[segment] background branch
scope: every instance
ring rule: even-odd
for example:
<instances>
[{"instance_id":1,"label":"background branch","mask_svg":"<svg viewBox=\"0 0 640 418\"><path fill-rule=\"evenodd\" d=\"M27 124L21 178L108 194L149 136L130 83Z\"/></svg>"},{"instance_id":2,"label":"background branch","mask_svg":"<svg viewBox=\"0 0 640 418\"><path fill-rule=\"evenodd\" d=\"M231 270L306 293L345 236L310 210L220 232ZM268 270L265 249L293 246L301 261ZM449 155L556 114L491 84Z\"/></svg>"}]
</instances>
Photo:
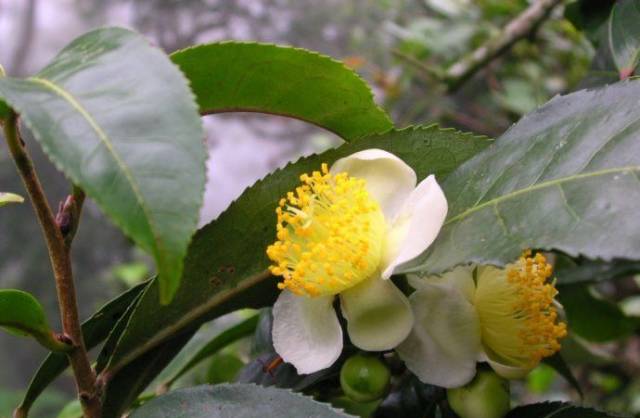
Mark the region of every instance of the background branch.
<instances>
[{"instance_id":1,"label":"background branch","mask_svg":"<svg viewBox=\"0 0 640 418\"><path fill-rule=\"evenodd\" d=\"M449 91L454 91L458 88L467 80L487 64L504 53L520 40L530 35L539 25L543 21L549 16L552 9L563 1L561 0L537 0L505 26L504 30L459 61L451 66L446 72L443 79L447 83Z\"/></svg>"}]
</instances>

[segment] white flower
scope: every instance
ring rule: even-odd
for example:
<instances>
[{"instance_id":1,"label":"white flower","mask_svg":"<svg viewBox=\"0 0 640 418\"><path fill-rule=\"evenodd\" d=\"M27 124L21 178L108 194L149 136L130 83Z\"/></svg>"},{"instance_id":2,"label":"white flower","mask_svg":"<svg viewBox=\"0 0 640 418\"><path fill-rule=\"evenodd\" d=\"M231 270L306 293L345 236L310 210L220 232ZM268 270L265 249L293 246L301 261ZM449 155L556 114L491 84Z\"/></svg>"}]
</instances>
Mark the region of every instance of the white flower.
<instances>
[{"instance_id":1,"label":"white flower","mask_svg":"<svg viewBox=\"0 0 640 418\"><path fill-rule=\"evenodd\" d=\"M527 252L515 262L502 269L491 266L460 266L440 277L432 277L425 279L410 276L409 281L416 290L410 298L415 317L415 324L409 337L396 349L408 368L424 382L448 388L459 387L469 382L475 375L477 361L487 361L499 375L511 379L524 377L544 357L554 354L560 347L558 340L566 335L566 325L557 321L558 314L554 299L557 292L553 285L548 282L552 269L540 253L531 258Z\"/></svg>"},{"instance_id":2,"label":"white flower","mask_svg":"<svg viewBox=\"0 0 640 418\"><path fill-rule=\"evenodd\" d=\"M273 340L276 351L285 361L294 365L300 374L307 374L329 367L340 355L343 345L342 330L333 303L338 295L342 312L347 321L347 330L352 342L363 350L378 351L392 349L406 338L413 326L413 315L408 300L400 290L388 279L396 266L421 254L435 239L446 217L447 205L445 197L434 176L430 176L416 186L416 174L408 165L394 155L380 149L368 149L336 161L330 169L323 163L321 170L301 177L302 185L281 200L278 209L277 241L267 249L267 253L272 261L271 272L284 277L279 286L283 290L273 308Z\"/></svg>"}]
</instances>

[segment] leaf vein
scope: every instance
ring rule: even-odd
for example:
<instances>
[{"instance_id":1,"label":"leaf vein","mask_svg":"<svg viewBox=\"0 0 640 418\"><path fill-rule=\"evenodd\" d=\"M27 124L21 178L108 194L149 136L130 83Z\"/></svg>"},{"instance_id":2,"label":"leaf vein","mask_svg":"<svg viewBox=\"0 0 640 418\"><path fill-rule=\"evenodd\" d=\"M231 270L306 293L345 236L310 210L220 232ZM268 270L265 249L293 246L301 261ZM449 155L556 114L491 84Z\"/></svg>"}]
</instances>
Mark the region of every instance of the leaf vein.
<instances>
[{"instance_id":1,"label":"leaf vein","mask_svg":"<svg viewBox=\"0 0 640 418\"><path fill-rule=\"evenodd\" d=\"M56 84L49 80L37 77L31 77L30 80L39 84L50 90L67 102L81 115L95 132L100 141L112 156L128 181L138 203L146 216L148 224L158 246L163 248L163 241L158 233L150 215L150 212L145 203L138 185L135 181L128 167L113 147L108 136L97 123L91 115L80 103L74 96Z\"/></svg>"},{"instance_id":2,"label":"leaf vein","mask_svg":"<svg viewBox=\"0 0 640 418\"><path fill-rule=\"evenodd\" d=\"M446 221L444 225L448 225L466 217L488 206L514 198L525 193L543 189L546 188L569 182L602 175L627 172L640 171L640 166L628 166L624 167L605 169L597 171L579 174L563 178L555 179L544 182L517 190L487 201L472 207Z\"/></svg>"}]
</instances>

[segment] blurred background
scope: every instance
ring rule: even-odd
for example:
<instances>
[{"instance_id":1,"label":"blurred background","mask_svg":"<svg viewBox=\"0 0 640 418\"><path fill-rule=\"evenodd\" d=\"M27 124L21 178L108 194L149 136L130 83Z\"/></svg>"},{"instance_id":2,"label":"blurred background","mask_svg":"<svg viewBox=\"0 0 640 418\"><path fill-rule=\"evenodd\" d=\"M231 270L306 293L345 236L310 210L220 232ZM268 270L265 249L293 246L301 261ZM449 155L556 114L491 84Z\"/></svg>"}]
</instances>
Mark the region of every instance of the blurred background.
<instances>
[{"instance_id":1,"label":"blurred background","mask_svg":"<svg viewBox=\"0 0 640 418\"><path fill-rule=\"evenodd\" d=\"M433 75L446 69L494 35L501 33L506 23L531 4L528 0L261 0L0 0L0 62L10 76L25 76L37 72L66 44L87 30L106 25L126 26L141 32L167 53L193 44L233 39L278 43L306 48L336 57L360 73L372 85L378 103L387 110L398 127L419 123L433 123L497 137L521 116L556 95L589 84L602 30L598 30L612 2L603 0L572 2L558 7L526 37L455 90L441 82ZM209 152L209 182L201 217L201 225L215 218L243 189L277 167L306 154L320 151L341 142L335 136L312 126L279 117L239 114L210 116L205 119ZM89 203L85 210L76 243L74 265L83 319L108 299L152 274L151 263ZM54 286L39 228L28 204L4 207L0 219L0 287L24 289L35 294L45 304L52 318L57 318ZM577 350L583 350L582 365L575 370L586 391L587 402L618 411L640 412L639 339L631 333L622 340L593 346L583 341ZM46 352L27 339L22 340L0 332L0 417L8 416ZM526 400L572 398L576 396L550 368L542 366L518 389ZM30 148L54 206L68 193L66 180L34 146ZM40 402L34 416L50 417L72 397L71 380L64 377ZM0 190L20 193L24 191L2 140L0 144ZM617 302L638 290L631 277L600 290ZM622 361L612 365L613 355Z\"/></svg>"}]
</instances>

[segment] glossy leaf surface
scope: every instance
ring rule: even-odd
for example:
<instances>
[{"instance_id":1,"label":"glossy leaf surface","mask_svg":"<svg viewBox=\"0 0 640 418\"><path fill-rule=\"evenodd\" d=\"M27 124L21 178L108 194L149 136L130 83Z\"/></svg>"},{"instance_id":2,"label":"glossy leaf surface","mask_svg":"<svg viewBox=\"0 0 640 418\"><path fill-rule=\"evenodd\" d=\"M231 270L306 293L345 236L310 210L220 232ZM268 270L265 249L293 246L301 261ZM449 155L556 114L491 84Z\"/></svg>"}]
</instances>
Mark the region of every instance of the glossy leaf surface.
<instances>
[{"instance_id":1,"label":"glossy leaf surface","mask_svg":"<svg viewBox=\"0 0 640 418\"><path fill-rule=\"evenodd\" d=\"M439 273L463 263L471 262L502 265L516 259L522 250L529 248L560 250L570 255L609 260L616 258L636 258L640 252L640 220L637 216L637 203L640 199L640 108L636 105L640 92L640 80L630 80L594 90L586 90L553 99L542 107L521 119L489 148L458 168L442 185L449 202L449 213L438 239L426 253L398 269L404 272Z\"/></svg>"},{"instance_id":2,"label":"glossy leaf surface","mask_svg":"<svg viewBox=\"0 0 640 418\"><path fill-rule=\"evenodd\" d=\"M193 96L183 75L164 54L139 35L126 29L110 28L96 30L82 36L63 49L50 64L35 76L26 79L0 78L0 95L17 111L49 157L73 182L81 187L119 227L141 247L153 255L158 266L161 299L166 303L177 289L183 269L183 260L192 235L195 231L204 190L206 149L203 140L204 134Z\"/></svg>"},{"instance_id":3,"label":"glossy leaf surface","mask_svg":"<svg viewBox=\"0 0 640 418\"><path fill-rule=\"evenodd\" d=\"M320 54L297 48L255 43L224 42L197 46L176 52L171 57L186 75L196 96L202 114L229 112L258 112L286 116L303 120L332 131L346 140L350 140L390 129L392 124L387 114L374 103L372 93L366 83L353 71L340 62Z\"/></svg>"},{"instance_id":4,"label":"glossy leaf surface","mask_svg":"<svg viewBox=\"0 0 640 418\"><path fill-rule=\"evenodd\" d=\"M268 388L255 385L239 384L224 384L213 386L203 386L176 391L152 400L132 413L130 418L282 418L298 418L303 417L326 418L343 418L351 416L328 405L316 401L311 398L284 389Z\"/></svg>"}]
</instances>

